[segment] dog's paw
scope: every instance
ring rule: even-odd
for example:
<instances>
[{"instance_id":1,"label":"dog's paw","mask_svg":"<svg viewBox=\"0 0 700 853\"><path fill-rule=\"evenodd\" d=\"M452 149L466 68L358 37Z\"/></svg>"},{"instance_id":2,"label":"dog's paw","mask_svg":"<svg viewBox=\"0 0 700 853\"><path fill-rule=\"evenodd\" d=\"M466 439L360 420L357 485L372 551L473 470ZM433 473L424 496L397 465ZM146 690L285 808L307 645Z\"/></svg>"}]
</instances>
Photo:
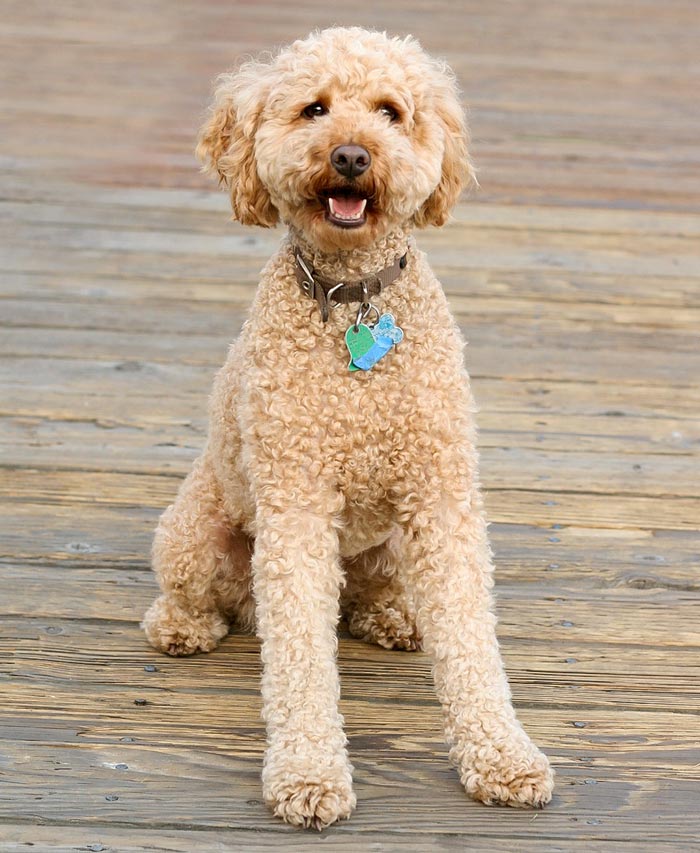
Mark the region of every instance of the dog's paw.
<instances>
[{"instance_id":1,"label":"dog's paw","mask_svg":"<svg viewBox=\"0 0 700 853\"><path fill-rule=\"evenodd\" d=\"M524 752L520 746L509 749L505 748L499 751L497 760L491 764L478 759L460 774L466 791L471 797L488 805L494 804L518 807L528 807L541 808L551 800L554 786L554 773L546 756L529 742Z\"/></svg>"},{"instance_id":2,"label":"dog's paw","mask_svg":"<svg viewBox=\"0 0 700 853\"><path fill-rule=\"evenodd\" d=\"M227 623L218 612L190 613L167 595L161 595L147 612L142 623L142 627L149 642L158 650L173 656L184 656L202 652L212 651L227 634L229 629Z\"/></svg>"},{"instance_id":3,"label":"dog's paw","mask_svg":"<svg viewBox=\"0 0 700 853\"><path fill-rule=\"evenodd\" d=\"M366 642L374 643L386 649L395 650L414 651L422 648L421 639L416 627L415 621L402 611L391 607L363 610L356 609L348 617L348 629L351 635Z\"/></svg>"},{"instance_id":4,"label":"dog's paw","mask_svg":"<svg viewBox=\"0 0 700 853\"><path fill-rule=\"evenodd\" d=\"M272 791L266 792L266 800L275 814L289 824L321 830L340 820L349 818L356 804L356 799L349 780L324 779L290 781L279 786Z\"/></svg>"},{"instance_id":5,"label":"dog's paw","mask_svg":"<svg viewBox=\"0 0 700 853\"><path fill-rule=\"evenodd\" d=\"M293 745L289 744L286 749L270 747L267 754L263 775L263 795L266 802L277 817L292 825L322 829L339 820L349 818L356 804L356 798L352 789L352 769L344 749L337 753L320 752L316 745L300 750L300 739L296 739Z\"/></svg>"}]
</instances>

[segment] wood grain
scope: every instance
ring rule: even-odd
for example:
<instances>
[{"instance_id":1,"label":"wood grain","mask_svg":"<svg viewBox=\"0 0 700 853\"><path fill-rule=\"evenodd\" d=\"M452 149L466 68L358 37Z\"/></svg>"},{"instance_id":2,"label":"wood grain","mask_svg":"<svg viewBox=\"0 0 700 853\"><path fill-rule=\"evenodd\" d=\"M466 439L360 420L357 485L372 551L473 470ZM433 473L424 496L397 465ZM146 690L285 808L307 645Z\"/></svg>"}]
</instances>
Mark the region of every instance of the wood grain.
<instances>
[{"instance_id":1,"label":"wood grain","mask_svg":"<svg viewBox=\"0 0 700 853\"><path fill-rule=\"evenodd\" d=\"M375 4L358 0L348 9L313 0L300 4L195 2L45 3L8 3L0 22L0 265L0 849L129 853L331 848L341 851L607 851L620 848L655 853L695 849L698 836L700 621L700 387L700 115L697 110L699 17L691 0L572 0L486 4L471 0ZM191 150L214 76L244 54L282 44L320 25L358 22L415 36L454 66L469 104L481 190L461 201L449 226L419 235L467 339L466 359L479 408L482 473L497 565L498 628L515 701L525 725L552 757L559 782L554 802L542 813L488 809L467 801L447 760L426 656L385 652L351 639L341 626L339 665L359 806L352 820L317 837L273 821L261 802L259 778L264 739L260 715L258 642L234 631L214 654L185 660L163 658L148 647L137 624L156 587L147 564L153 527L206 439L206 403L211 380L245 317L261 267L278 244L281 232L247 229L230 222L226 199L198 172Z\"/></svg>"}]
</instances>

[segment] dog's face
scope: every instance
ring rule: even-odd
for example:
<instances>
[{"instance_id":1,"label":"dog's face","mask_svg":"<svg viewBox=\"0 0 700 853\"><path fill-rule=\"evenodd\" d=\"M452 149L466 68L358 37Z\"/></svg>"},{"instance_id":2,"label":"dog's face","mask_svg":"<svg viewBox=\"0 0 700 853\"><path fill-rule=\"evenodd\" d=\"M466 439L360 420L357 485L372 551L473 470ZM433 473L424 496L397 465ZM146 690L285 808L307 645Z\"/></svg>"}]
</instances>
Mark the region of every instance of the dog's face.
<instances>
[{"instance_id":1,"label":"dog's face","mask_svg":"<svg viewBox=\"0 0 700 853\"><path fill-rule=\"evenodd\" d=\"M294 43L268 63L252 62L221 78L210 119L202 130L197 153L230 189L234 217L245 223L272 226L280 219L300 230L310 242L323 251L370 246L393 228L410 223L443 225L465 184L473 177L466 147L467 133L453 78L443 66L428 57L413 39L402 40L356 28L333 28Z\"/></svg>"}]
</instances>

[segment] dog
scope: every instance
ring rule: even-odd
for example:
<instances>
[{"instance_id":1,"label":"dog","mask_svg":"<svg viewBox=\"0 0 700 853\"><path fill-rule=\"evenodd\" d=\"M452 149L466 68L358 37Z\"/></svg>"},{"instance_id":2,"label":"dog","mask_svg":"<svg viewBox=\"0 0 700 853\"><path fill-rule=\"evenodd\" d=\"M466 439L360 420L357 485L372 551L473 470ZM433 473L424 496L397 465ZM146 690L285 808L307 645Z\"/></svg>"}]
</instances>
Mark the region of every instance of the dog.
<instances>
[{"instance_id":1,"label":"dog","mask_svg":"<svg viewBox=\"0 0 700 853\"><path fill-rule=\"evenodd\" d=\"M349 816L356 804L342 718L338 711L337 624L342 613L353 636L389 649L425 649L433 658L436 693L443 707L450 757L468 794L481 802L540 807L551 799L554 777L547 758L533 745L516 718L498 647L492 603L492 563L478 479L473 402L463 361L463 342L443 292L412 235L415 228L444 225L462 190L474 180L465 121L454 76L445 64L427 56L417 41L352 27L321 30L265 59L248 61L218 79L214 102L199 138L197 155L229 192L235 220L269 228L282 221L289 231L264 270L249 316L213 386L208 443L156 530L152 561L162 592L145 615L143 627L152 646L173 656L212 651L233 624L257 631L261 641L263 715L267 729L267 747L262 776L264 798L276 815L291 824L322 828Z\"/></svg>"}]
</instances>

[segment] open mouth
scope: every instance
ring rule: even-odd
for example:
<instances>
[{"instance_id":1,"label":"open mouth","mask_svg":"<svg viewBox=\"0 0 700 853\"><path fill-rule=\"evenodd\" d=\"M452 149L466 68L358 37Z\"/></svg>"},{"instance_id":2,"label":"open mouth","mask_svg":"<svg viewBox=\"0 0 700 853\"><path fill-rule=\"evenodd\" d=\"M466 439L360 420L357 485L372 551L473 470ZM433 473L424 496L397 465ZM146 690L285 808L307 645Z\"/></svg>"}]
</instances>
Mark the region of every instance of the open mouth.
<instances>
[{"instance_id":1,"label":"open mouth","mask_svg":"<svg viewBox=\"0 0 700 853\"><path fill-rule=\"evenodd\" d=\"M366 222L366 217L368 198L349 191L339 189L324 193L324 200L326 208L326 218L334 225L345 228L353 228L361 226Z\"/></svg>"}]
</instances>

